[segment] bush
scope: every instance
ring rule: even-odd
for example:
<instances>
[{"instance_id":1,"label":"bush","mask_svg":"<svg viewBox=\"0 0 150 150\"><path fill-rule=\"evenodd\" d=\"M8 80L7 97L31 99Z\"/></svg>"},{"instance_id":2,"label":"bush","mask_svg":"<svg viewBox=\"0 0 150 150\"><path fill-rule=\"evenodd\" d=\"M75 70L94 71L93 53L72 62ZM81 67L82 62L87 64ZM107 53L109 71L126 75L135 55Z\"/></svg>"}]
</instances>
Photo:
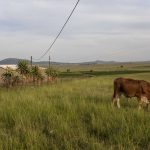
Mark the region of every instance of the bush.
<instances>
[{"instance_id":1,"label":"bush","mask_svg":"<svg viewBox=\"0 0 150 150\"><path fill-rule=\"evenodd\" d=\"M28 63L26 60L20 60L17 65L17 71L22 75L27 76L28 75L30 71Z\"/></svg>"},{"instance_id":2,"label":"bush","mask_svg":"<svg viewBox=\"0 0 150 150\"><path fill-rule=\"evenodd\" d=\"M70 69L67 69L68 74L70 71L71 73Z\"/></svg>"},{"instance_id":3,"label":"bush","mask_svg":"<svg viewBox=\"0 0 150 150\"><path fill-rule=\"evenodd\" d=\"M47 70L46 68L45 73L47 76L48 81L52 81L56 79L58 75L58 71L51 67L47 68Z\"/></svg>"},{"instance_id":4,"label":"bush","mask_svg":"<svg viewBox=\"0 0 150 150\"><path fill-rule=\"evenodd\" d=\"M5 72L1 75L1 77L3 81L5 86L8 88L15 85L18 85L20 81L20 77L19 76L14 74L13 70L12 70L9 68L7 68Z\"/></svg>"},{"instance_id":5,"label":"bush","mask_svg":"<svg viewBox=\"0 0 150 150\"><path fill-rule=\"evenodd\" d=\"M33 82L37 82L36 81L38 82L40 80L41 82L44 78L44 75L43 77L42 72L38 66L33 66L31 69L31 74L33 78Z\"/></svg>"}]
</instances>

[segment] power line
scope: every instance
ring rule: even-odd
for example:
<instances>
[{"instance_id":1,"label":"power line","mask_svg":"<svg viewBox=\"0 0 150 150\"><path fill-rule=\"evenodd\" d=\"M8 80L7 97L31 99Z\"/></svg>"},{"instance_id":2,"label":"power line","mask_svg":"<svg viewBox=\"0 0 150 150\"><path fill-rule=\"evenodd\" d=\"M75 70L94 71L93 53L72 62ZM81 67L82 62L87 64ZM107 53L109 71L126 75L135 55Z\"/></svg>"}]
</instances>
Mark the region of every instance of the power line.
<instances>
[{"instance_id":1,"label":"power line","mask_svg":"<svg viewBox=\"0 0 150 150\"><path fill-rule=\"evenodd\" d=\"M74 12L80 1L81 0L78 0L76 4L70 14L66 21L62 27L60 31L50 46L50 47L45 51L46 52L37 59L33 59L36 60L41 60L51 49L61 34L65 27L69 21L71 17Z\"/></svg>"}]
</instances>

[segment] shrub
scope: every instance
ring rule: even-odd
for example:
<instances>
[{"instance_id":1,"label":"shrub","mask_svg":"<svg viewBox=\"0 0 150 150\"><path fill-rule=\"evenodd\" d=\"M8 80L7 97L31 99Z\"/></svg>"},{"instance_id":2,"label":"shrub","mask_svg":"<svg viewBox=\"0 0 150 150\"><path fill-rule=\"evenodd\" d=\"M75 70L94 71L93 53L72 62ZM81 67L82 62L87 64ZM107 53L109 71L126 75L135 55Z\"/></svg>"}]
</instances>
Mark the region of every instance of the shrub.
<instances>
[{"instance_id":1,"label":"shrub","mask_svg":"<svg viewBox=\"0 0 150 150\"><path fill-rule=\"evenodd\" d=\"M13 78L12 82L12 86L18 85L19 84L21 80L19 76L17 75L16 74Z\"/></svg>"},{"instance_id":2,"label":"shrub","mask_svg":"<svg viewBox=\"0 0 150 150\"><path fill-rule=\"evenodd\" d=\"M13 82L14 75L13 71L9 68L7 68L5 72L1 75L1 77L3 81L5 86L8 88L11 86L12 86L12 82Z\"/></svg>"},{"instance_id":3,"label":"shrub","mask_svg":"<svg viewBox=\"0 0 150 150\"><path fill-rule=\"evenodd\" d=\"M46 76L47 74L48 83L50 81L54 81L58 75L58 71L51 67L47 68L45 71Z\"/></svg>"},{"instance_id":4,"label":"shrub","mask_svg":"<svg viewBox=\"0 0 150 150\"><path fill-rule=\"evenodd\" d=\"M27 76L28 75L30 71L28 63L26 60L20 60L17 65L17 71L22 75Z\"/></svg>"},{"instance_id":5,"label":"shrub","mask_svg":"<svg viewBox=\"0 0 150 150\"><path fill-rule=\"evenodd\" d=\"M70 69L67 69L68 74L70 71Z\"/></svg>"},{"instance_id":6,"label":"shrub","mask_svg":"<svg viewBox=\"0 0 150 150\"><path fill-rule=\"evenodd\" d=\"M33 82L38 82L40 80L41 82L44 78L44 75L43 77L42 72L38 66L33 66L31 69L31 74L33 78Z\"/></svg>"}]
</instances>

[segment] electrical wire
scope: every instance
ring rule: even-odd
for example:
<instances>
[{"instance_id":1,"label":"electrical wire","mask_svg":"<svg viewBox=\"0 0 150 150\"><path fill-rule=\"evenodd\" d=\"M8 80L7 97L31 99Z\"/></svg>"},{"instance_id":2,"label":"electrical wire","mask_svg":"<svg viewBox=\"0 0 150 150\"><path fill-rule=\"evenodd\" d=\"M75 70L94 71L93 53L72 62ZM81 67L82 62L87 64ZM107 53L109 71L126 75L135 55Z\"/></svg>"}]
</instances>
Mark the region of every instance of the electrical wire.
<instances>
[{"instance_id":1,"label":"electrical wire","mask_svg":"<svg viewBox=\"0 0 150 150\"><path fill-rule=\"evenodd\" d=\"M71 17L74 12L80 1L81 0L78 0L74 7L69 16L64 24L56 37L52 43L49 47L44 53L45 54L41 55L38 59L33 59L36 60L41 60L46 54L47 56L47 54L51 49L56 42L59 37L63 31L65 27L69 21Z\"/></svg>"}]
</instances>

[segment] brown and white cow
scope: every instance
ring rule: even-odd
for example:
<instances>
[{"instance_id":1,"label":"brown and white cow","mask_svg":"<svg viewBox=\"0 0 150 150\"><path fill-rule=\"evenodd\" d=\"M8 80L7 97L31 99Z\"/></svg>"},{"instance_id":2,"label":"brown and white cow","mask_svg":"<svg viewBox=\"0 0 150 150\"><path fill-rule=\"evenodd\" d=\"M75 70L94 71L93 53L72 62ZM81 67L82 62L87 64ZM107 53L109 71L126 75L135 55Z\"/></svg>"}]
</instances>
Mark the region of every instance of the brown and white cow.
<instances>
[{"instance_id":1,"label":"brown and white cow","mask_svg":"<svg viewBox=\"0 0 150 150\"><path fill-rule=\"evenodd\" d=\"M120 99L119 99L121 95L123 95L128 98L136 97L138 99L139 103L139 109L141 109L142 104L145 103L146 103L148 109L148 105L150 102L150 83L146 81L142 80L137 80L125 78L118 78L114 80L114 88L113 101L113 105L117 104L117 107L120 108Z\"/></svg>"}]
</instances>

